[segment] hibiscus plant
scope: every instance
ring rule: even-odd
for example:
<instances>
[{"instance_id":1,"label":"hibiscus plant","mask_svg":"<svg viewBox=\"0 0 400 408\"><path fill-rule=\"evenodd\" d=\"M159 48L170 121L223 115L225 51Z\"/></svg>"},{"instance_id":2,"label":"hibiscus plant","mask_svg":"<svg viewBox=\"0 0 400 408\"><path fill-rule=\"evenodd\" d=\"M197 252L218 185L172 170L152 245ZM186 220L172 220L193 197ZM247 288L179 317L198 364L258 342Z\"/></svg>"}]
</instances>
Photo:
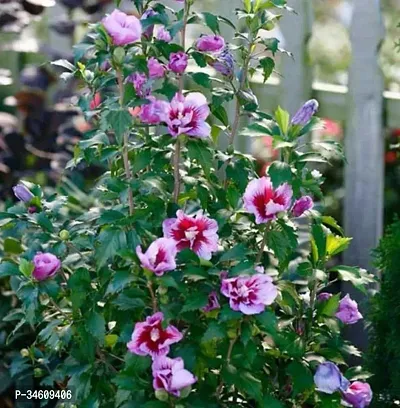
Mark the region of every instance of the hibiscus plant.
<instances>
[{"instance_id":1,"label":"hibiscus plant","mask_svg":"<svg viewBox=\"0 0 400 408\"><path fill-rule=\"evenodd\" d=\"M63 76L76 76L88 90L79 98L79 106L92 128L76 147L74 158L68 165L100 163L107 169L94 186L87 208L76 196L46 195L40 187L23 181L14 190L21 202L0 214L3 252L0 277L9 277L10 286L20 300L20 305L5 318L16 323L9 342L27 325L36 333L35 342L27 345L11 364L16 378L32 368L39 388L71 390L71 399L64 400L64 407L168 408L259 407L366 407L373 396L361 367L346 368L347 357L361 354L341 336L343 325L357 323L362 317L355 302L348 296L327 293L331 278L350 281L363 292L372 279L365 270L346 266L328 266L330 259L347 248L350 242L334 219L321 215L313 205L321 199L322 174L312 169L312 163L326 160L307 140L305 135L321 123L315 116L319 103L309 100L293 117L279 107L273 116L260 110L249 80L260 71L266 81L273 71L275 54L281 52L278 40L260 36L260 30L272 28L286 4L284 0L245 0L237 15L246 31L237 31L229 43L220 34L223 25L236 30L234 24L225 18L194 9L194 0L177 1L174 10L157 1L133 0L136 11L131 16L117 9L93 26L81 43L74 47L75 65L63 60L53 63L67 69ZM271 135L282 160L271 163L265 175L258 178L252 157L234 150L236 138L265 134ZM187 28L196 24L205 32L193 43L188 41ZM341 154L339 145L324 142L321 148Z\"/></svg>"}]
</instances>

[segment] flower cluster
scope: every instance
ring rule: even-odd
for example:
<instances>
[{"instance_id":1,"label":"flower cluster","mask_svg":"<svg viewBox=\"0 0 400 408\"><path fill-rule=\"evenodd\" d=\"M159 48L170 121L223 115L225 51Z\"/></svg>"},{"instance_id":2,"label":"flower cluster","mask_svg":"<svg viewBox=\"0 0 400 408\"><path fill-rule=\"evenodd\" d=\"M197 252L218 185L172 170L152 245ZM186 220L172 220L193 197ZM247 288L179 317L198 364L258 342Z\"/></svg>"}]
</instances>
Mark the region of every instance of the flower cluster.
<instances>
[{"instance_id":1,"label":"flower cluster","mask_svg":"<svg viewBox=\"0 0 400 408\"><path fill-rule=\"evenodd\" d=\"M313 205L313 201L311 197L305 196L295 201L295 202L292 208L292 202L293 190L286 182L275 189L269 177L261 177L250 182L246 189L243 199L245 209L249 212L255 215L256 223L259 224L266 223L276 219L280 213L285 213L291 208L294 217L299 217L307 211L312 209Z\"/></svg>"},{"instance_id":2,"label":"flower cluster","mask_svg":"<svg viewBox=\"0 0 400 408\"><path fill-rule=\"evenodd\" d=\"M318 366L314 379L315 384L318 390L324 393L331 394L336 392L340 392L345 402L356 408L364 408L368 406L372 400L372 391L368 383L357 381L350 383L342 374L337 366L331 362L325 362Z\"/></svg>"},{"instance_id":3,"label":"flower cluster","mask_svg":"<svg viewBox=\"0 0 400 408\"><path fill-rule=\"evenodd\" d=\"M176 327L169 325L164 329L162 325L164 317L163 313L157 311L154 315L147 317L145 322L136 323L131 340L127 345L129 351L140 356L150 355L153 359L152 369L153 379L153 386L155 390L163 389L172 395L179 396L182 389L191 385L197 381L193 374L184 369L184 361L180 358L176 358L172 359L166 356L170 350L170 345L179 342L183 336Z\"/></svg>"}]
</instances>

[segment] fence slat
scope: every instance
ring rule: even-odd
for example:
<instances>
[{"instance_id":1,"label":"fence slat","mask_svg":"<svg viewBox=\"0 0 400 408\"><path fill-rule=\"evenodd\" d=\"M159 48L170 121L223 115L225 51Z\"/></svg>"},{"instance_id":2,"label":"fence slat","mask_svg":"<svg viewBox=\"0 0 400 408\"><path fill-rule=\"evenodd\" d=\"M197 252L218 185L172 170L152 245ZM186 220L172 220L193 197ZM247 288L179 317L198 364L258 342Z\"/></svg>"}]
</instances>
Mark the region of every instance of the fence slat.
<instances>
[{"instance_id":1,"label":"fence slat","mask_svg":"<svg viewBox=\"0 0 400 408\"><path fill-rule=\"evenodd\" d=\"M312 4L309 0L289 0L287 5L296 10L297 14L291 13L286 13L282 19L281 27L285 42L286 48L293 53L293 59L288 56L284 55L282 63L281 98L280 103L283 108L294 114L304 101L311 96L312 88L312 69L307 63L307 42L310 37L312 30L313 15Z\"/></svg>"},{"instance_id":2,"label":"fence slat","mask_svg":"<svg viewBox=\"0 0 400 408\"><path fill-rule=\"evenodd\" d=\"M349 74L348 113L345 146L347 161L345 172L345 210L344 219L345 231L347 235L353 237L353 241L344 256L345 263L349 265L357 265L367 269L371 267L371 250L375 248L382 233L383 215L384 169L384 139L382 118L383 104L383 80L381 71L378 65L378 53L379 45L384 34L379 0L371 0L366 7L365 0L355 0L351 34L353 54L353 60ZM366 335L362 331L362 324L356 324L348 333L349 337L362 349L366 346ZM346 284L345 289L351 292L352 297L362 300L357 292L352 291Z\"/></svg>"}]
</instances>

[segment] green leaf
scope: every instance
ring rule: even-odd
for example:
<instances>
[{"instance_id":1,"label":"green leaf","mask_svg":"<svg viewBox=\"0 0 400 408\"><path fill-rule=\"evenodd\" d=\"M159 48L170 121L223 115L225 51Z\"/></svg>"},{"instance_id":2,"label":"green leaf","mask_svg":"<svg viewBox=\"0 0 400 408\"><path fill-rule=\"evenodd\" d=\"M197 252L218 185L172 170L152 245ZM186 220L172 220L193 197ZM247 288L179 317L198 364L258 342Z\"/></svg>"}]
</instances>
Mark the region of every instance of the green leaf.
<instances>
[{"instance_id":1,"label":"green leaf","mask_svg":"<svg viewBox=\"0 0 400 408\"><path fill-rule=\"evenodd\" d=\"M341 399L340 395L336 395L339 393L332 394L334 395L329 395L321 393L319 393L318 396L320 400L319 404L318 405L319 408L339 408L343 407L342 402L341 404Z\"/></svg>"},{"instance_id":2,"label":"green leaf","mask_svg":"<svg viewBox=\"0 0 400 408\"><path fill-rule=\"evenodd\" d=\"M19 269L22 274L26 277L28 278L31 276L34 269L34 267L33 263L23 258L21 258L20 261Z\"/></svg>"},{"instance_id":3,"label":"green leaf","mask_svg":"<svg viewBox=\"0 0 400 408\"><path fill-rule=\"evenodd\" d=\"M229 306L230 305L224 305L221 310L219 317L219 321L222 322L230 321L233 320L237 320L241 319L243 315L240 312L232 310Z\"/></svg>"},{"instance_id":4,"label":"green leaf","mask_svg":"<svg viewBox=\"0 0 400 408\"><path fill-rule=\"evenodd\" d=\"M190 141L187 145L188 151L188 155L191 160L196 160L201 166L206 175L210 174L212 163L213 157L211 152L207 146L198 141Z\"/></svg>"},{"instance_id":5,"label":"green leaf","mask_svg":"<svg viewBox=\"0 0 400 408\"><path fill-rule=\"evenodd\" d=\"M126 217L124 213L114 210L105 210L101 215L98 222L100 226L101 225L108 224L112 224L118 221L125 219Z\"/></svg>"},{"instance_id":6,"label":"green leaf","mask_svg":"<svg viewBox=\"0 0 400 408\"><path fill-rule=\"evenodd\" d=\"M144 301L139 297L133 297L129 296L129 293L121 293L113 302L113 304L117 306L122 311L138 309L139 308L143 308L145 305Z\"/></svg>"},{"instance_id":7,"label":"green leaf","mask_svg":"<svg viewBox=\"0 0 400 408\"><path fill-rule=\"evenodd\" d=\"M201 342L204 343L211 341L215 339L222 339L226 337L226 332L225 328L222 327L222 325L216 322L211 322L208 327L202 338Z\"/></svg>"},{"instance_id":8,"label":"green leaf","mask_svg":"<svg viewBox=\"0 0 400 408\"><path fill-rule=\"evenodd\" d=\"M199 52L192 52L192 54L191 55L199 67L203 68L207 66L207 62L206 58L204 54Z\"/></svg>"},{"instance_id":9,"label":"green leaf","mask_svg":"<svg viewBox=\"0 0 400 408\"><path fill-rule=\"evenodd\" d=\"M334 295L331 297L326 301L321 303L321 306L319 312L322 315L330 317L333 317L337 311L339 306L340 298L340 294L336 294L338 295Z\"/></svg>"},{"instance_id":10,"label":"green leaf","mask_svg":"<svg viewBox=\"0 0 400 408\"><path fill-rule=\"evenodd\" d=\"M12 237L8 237L4 239L4 252L14 254L19 254L23 252L23 249L21 244L20 241Z\"/></svg>"},{"instance_id":11,"label":"green leaf","mask_svg":"<svg viewBox=\"0 0 400 408\"><path fill-rule=\"evenodd\" d=\"M244 258L247 254L247 249L245 245L241 243L234 246L234 247L227 251L221 256L220 261L222 262L236 260Z\"/></svg>"},{"instance_id":12,"label":"green leaf","mask_svg":"<svg viewBox=\"0 0 400 408\"><path fill-rule=\"evenodd\" d=\"M255 318L257 322L264 331L268 333L276 333L277 319L274 313L268 310L267 310L262 313L255 316Z\"/></svg>"},{"instance_id":13,"label":"green leaf","mask_svg":"<svg viewBox=\"0 0 400 408\"><path fill-rule=\"evenodd\" d=\"M49 62L53 65L65 68L70 71L73 72L75 71L76 67L67 60L65 59L59 59L57 60Z\"/></svg>"},{"instance_id":14,"label":"green leaf","mask_svg":"<svg viewBox=\"0 0 400 408\"><path fill-rule=\"evenodd\" d=\"M308 277L312 276L313 272L313 268L310 262L303 262L299 264L297 268L297 272L300 276L304 277Z\"/></svg>"},{"instance_id":15,"label":"green leaf","mask_svg":"<svg viewBox=\"0 0 400 408\"><path fill-rule=\"evenodd\" d=\"M197 72L192 74L191 75L191 76L195 82L203 87L210 89L212 86L212 82L210 76L210 75L201 72Z\"/></svg>"},{"instance_id":16,"label":"green leaf","mask_svg":"<svg viewBox=\"0 0 400 408\"><path fill-rule=\"evenodd\" d=\"M111 110L107 112L105 118L108 125L114 132L118 142L122 145L123 137L125 133L130 127L132 123L132 116L127 111L122 109L116 110Z\"/></svg>"},{"instance_id":17,"label":"green leaf","mask_svg":"<svg viewBox=\"0 0 400 408\"><path fill-rule=\"evenodd\" d=\"M288 112L284 110L279 106L275 112L275 118L281 130L282 136L286 136L289 128L289 125L290 117Z\"/></svg>"},{"instance_id":18,"label":"green leaf","mask_svg":"<svg viewBox=\"0 0 400 408\"><path fill-rule=\"evenodd\" d=\"M35 215L36 222L38 223L39 227L40 226L45 230L49 232L53 232L54 229L52 224L50 220L45 214L44 212L41 212Z\"/></svg>"},{"instance_id":19,"label":"green leaf","mask_svg":"<svg viewBox=\"0 0 400 408\"><path fill-rule=\"evenodd\" d=\"M206 293L195 293L190 296L184 305L181 312L183 313L191 311L198 310L207 305L208 301L208 294Z\"/></svg>"},{"instance_id":20,"label":"green leaf","mask_svg":"<svg viewBox=\"0 0 400 408\"><path fill-rule=\"evenodd\" d=\"M86 322L88 332L90 333L102 344L104 343L105 335L105 325L106 323L104 318L102 314L92 311L89 315Z\"/></svg>"},{"instance_id":21,"label":"green leaf","mask_svg":"<svg viewBox=\"0 0 400 408\"><path fill-rule=\"evenodd\" d=\"M5 261L1 263L0 264L0 278L8 277L11 276L15 276L19 275L19 269L17 265L11 262Z\"/></svg>"},{"instance_id":22,"label":"green leaf","mask_svg":"<svg viewBox=\"0 0 400 408\"><path fill-rule=\"evenodd\" d=\"M229 126L229 118L227 113L225 109L222 105L217 106L219 107L211 106L211 112L217 119L221 121L221 123L225 126Z\"/></svg>"},{"instance_id":23,"label":"green leaf","mask_svg":"<svg viewBox=\"0 0 400 408\"><path fill-rule=\"evenodd\" d=\"M376 278L366 270L361 268L340 265L330 269L329 272L337 272L341 280L351 282L356 288L365 293L366 293L366 286L369 284L378 282Z\"/></svg>"},{"instance_id":24,"label":"green leaf","mask_svg":"<svg viewBox=\"0 0 400 408\"><path fill-rule=\"evenodd\" d=\"M327 237L326 242L326 252L328 256L333 256L337 254L342 252L347 249L352 239L352 238L343 237L337 236L333 234L329 234Z\"/></svg>"},{"instance_id":25,"label":"green leaf","mask_svg":"<svg viewBox=\"0 0 400 408\"><path fill-rule=\"evenodd\" d=\"M278 161L276 161L272 163L268 169L268 172L271 178L273 185L275 188L286 182L291 182L292 180L292 173L290 165L286 163Z\"/></svg>"},{"instance_id":26,"label":"green leaf","mask_svg":"<svg viewBox=\"0 0 400 408\"><path fill-rule=\"evenodd\" d=\"M312 388L314 385L313 377L310 370L306 366L299 362L295 361L292 361L287 368L287 373L292 377L293 391L293 395L297 395L307 390Z\"/></svg>"},{"instance_id":27,"label":"green leaf","mask_svg":"<svg viewBox=\"0 0 400 408\"><path fill-rule=\"evenodd\" d=\"M114 228L109 228L101 231L98 238L99 244L96 250L96 258L100 267L106 264L107 260L115 256L120 250L125 249L127 245L126 234L125 232Z\"/></svg>"},{"instance_id":28,"label":"green leaf","mask_svg":"<svg viewBox=\"0 0 400 408\"><path fill-rule=\"evenodd\" d=\"M262 401L262 403L261 408L285 408L285 405L281 402L271 395L265 395Z\"/></svg>"},{"instance_id":29,"label":"green leaf","mask_svg":"<svg viewBox=\"0 0 400 408\"><path fill-rule=\"evenodd\" d=\"M142 149L135 155L135 157L132 168L132 172L135 174L142 170L147 166L150 164L152 157L151 150L147 149L146 150Z\"/></svg>"},{"instance_id":30,"label":"green leaf","mask_svg":"<svg viewBox=\"0 0 400 408\"><path fill-rule=\"evenodd\" d=\"M108 286L105 295L112 294L116 293L120 291L134 280L133 274L128 270L122 270L116 272Z\"/></svg>"},{"instance_id":31,"label":"green leaf","mask_svg":"<svg viewBox=\"0 0 400 408\"><path fill-rule=\"evenodd\" d=\"M312 227L312 239L314 244L315 244L317 251L317 259L314 259L315 262L319 260L321 260L325 257L327 250L326 246L327 242L327 237L326 239L325 233L321 225L319 224L313 224Z\"/></svg>"},{"instance_id":32,"label":"green leaf","mask_svg":"<svg viewBox=\"0 0 400 408\"><path fill-rule=\"evenodd\" d=\"M261 380L255 377L250 373L245 371L246 372L241 371L239 375L237 380L236 385L240 390L256 400L259 401L262 399L262 385Z\"/></svg>"},{"instance_id":33,"label":"green leaf","mask_svg":"<svg viewBox=\"0 0 400 408\"><path fill-rule=\"evenodd\" d=\"M275 63L273 59L269 57L265 57L260 60L260 65L263 71L264 83L266 82L272 73L275 67Z\"/></svg>"},{"instance_id":34,"label":"green leaf","mask_svg":"<svg viewBox=\"0 0 400 408\"><path fill-rule=\"evenodd\" d=\"M329 216L322 216L321 218L321 222L326 225L333 228L338 231L341 235L344 235L344 232L342 228L333 217Z\"/></svg>"},{"instance_id":35,"label":"green leaf","mask_svg":"<svg viewBox=\"0 0 400 408\"><path fill-rule=\"evenodd\" d=\"M218 17L211 13L207 12L202 12L204 13L199 13L197 14L205 23L210 30L214 33L219 33L220 31L218 19Z\"/></svg>"}]
</instances>

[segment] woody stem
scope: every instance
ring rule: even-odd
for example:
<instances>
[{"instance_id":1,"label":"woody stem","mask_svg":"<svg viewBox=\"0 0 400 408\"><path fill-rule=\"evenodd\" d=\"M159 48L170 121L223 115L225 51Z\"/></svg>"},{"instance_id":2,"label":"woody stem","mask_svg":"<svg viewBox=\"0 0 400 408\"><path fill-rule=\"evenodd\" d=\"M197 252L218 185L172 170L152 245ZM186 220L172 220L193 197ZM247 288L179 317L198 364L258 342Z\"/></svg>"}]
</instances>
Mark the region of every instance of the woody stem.
<instances>
[{"instance_id":1,"label":"woody stem","mask_svg":"<svg viewBox=\"0 0 400 408\"><path fill-rule=\"evenodd\" d=\"M181 142L178 135L175 145L175 148L173 160L174 172L174 188L173 199L176 204L178 201L180 190L180 164ZM181 45L184 51L185 50L186 40L186 33L187 23L190 7L190 2L185 1L184 5L183 26L181 32ZM181 94L183 90L184 84L184 77L182 73L179 78L179 93Z\"/></svg>"},{"instance_id":2,"label":"woody stem","mask_svg":"<svg viewBox=\"0 0 400 408\"><path fill-rule=\"evenodd\" d=\"M132 180L132 173L130 168L129 157L128 153L129 153L128 147L129 141L129 131L126 131L124 135L122 155L126 177L128 184L128 193L129 215L133 215L134 211L133 196L132 190L130 184ZM117 79L119 91L119 101L121 108L123 107L124 93L124 88L122 74L118 68L116 72L117 75Z\"/></svg>"}]
</instances>

